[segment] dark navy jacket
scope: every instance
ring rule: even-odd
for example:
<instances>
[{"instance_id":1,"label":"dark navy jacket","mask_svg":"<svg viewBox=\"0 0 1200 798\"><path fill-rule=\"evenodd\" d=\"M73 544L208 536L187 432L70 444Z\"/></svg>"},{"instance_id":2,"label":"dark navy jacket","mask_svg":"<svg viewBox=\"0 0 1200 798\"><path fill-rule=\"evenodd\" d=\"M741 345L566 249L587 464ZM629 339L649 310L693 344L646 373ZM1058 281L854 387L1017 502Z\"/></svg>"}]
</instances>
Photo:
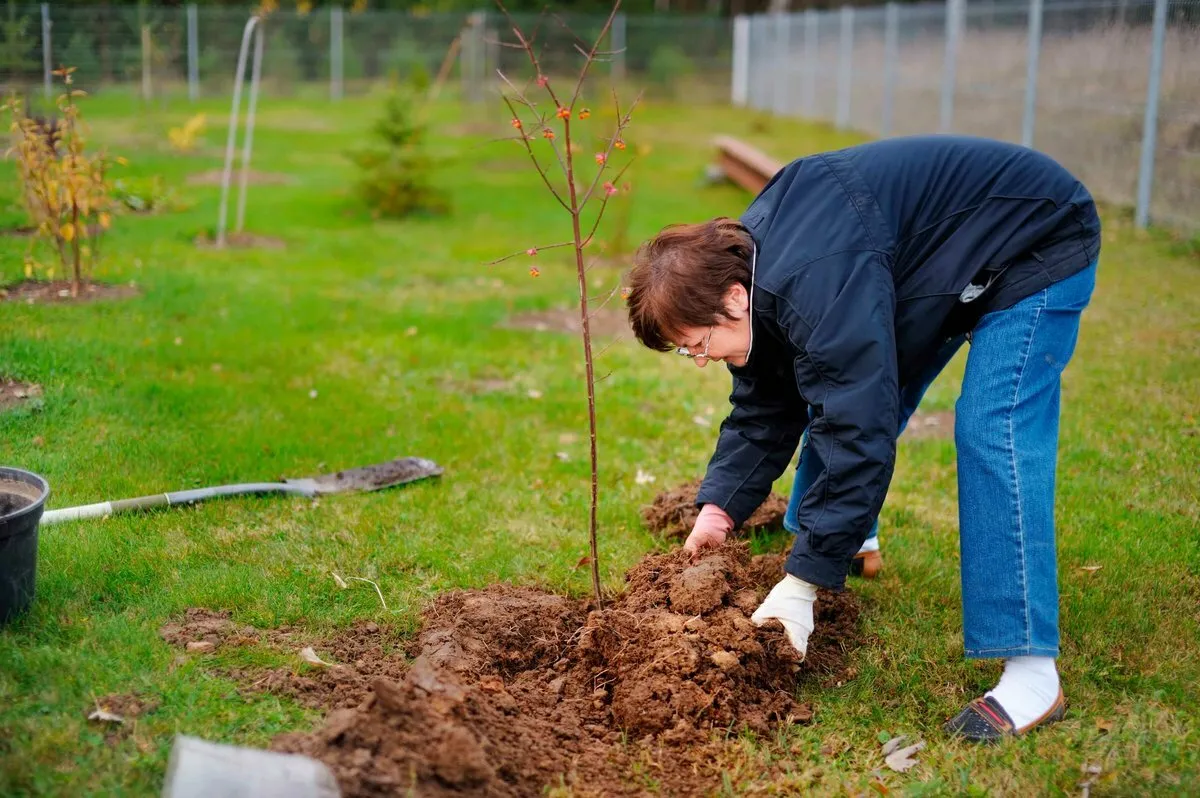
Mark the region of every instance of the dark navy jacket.
<instances>
[{"instance_id":1,"label":"dark navy jacket","mask_svg":"<svg viewBox=\"0 0 1200 798\"><path fill-rule=\"evenodd\" d=\"M1094 263L1100 249L1100 223L1091 195L1077 179L1050 158L1025 147L973 137L938 135L890 139L797 159L777 173L741 217L756 243L751 294L752 347L745 367L733 367L732 410L725 422L696 502L720 505L740 525L759 506L788 465L813 410L808 440L827 467L799 504L799 529L786 571L815 585L840 589L850 564L880 509L892 477L898 432L899 392L946 339L969 331L983 313L1002 309Z\"/></svg>"}]
</instances>

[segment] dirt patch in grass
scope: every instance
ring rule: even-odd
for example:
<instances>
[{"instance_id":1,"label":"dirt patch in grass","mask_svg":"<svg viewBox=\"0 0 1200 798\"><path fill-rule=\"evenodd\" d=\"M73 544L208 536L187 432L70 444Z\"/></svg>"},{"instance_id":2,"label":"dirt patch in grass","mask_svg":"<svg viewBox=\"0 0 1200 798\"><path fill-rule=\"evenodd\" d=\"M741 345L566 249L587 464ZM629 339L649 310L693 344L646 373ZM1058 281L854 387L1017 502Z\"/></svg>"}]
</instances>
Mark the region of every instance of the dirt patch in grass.
<instances>
[{"instance_id":1,"label":"dirt patch in grass","mask_svg":"<svg viewBox=\"0 0 1200 798\"><path fill-rule=\"evenodd\" d=\"M373 622L362 621L331 640L312 645L313 653L327 665L314 666L297 655L296 666L276 668L265 673L242 670L228 671L227 676L244 684L243 693L265 692L288 696L305 706L312 708L340 709L359 706L370 694L372 681L378 678L399 679L408 665L402 651L387 652L390 640L386 632Z\"/></svg>"},{"instance_id":2,"label":"dirt patch in grass","mask_svg":"<svg viewBox=\"0 0 1200 798\"><path fill-rule=\"evenodd\" d=\"M286 174L264 172L251 169L247 176L249 185L284 185L294 183L294 178ZM223 178L223 169L215 169L189 175L186 181L189 185L221 185ZM240 168L235 167L232 173L230 185L235 186L240 185L241 177Z\"/></svg>"},{"instance_id":3,"label":"dirt patch in grass","mask_svg":"<svg viewBox=\"0 0 1200 798\"><path fill-rule=\"evenodd\" d=\"M168 643L192 651L210 651L227 644L236 645L250 644L259 642L261 633L254 626L237 624L231 620L229 611L215 611L202 608L188 608L182 617L169 621L161 626L159 632L161 638Z\"/></svg>"},{"instance_id":4,"label":"dirt patch in grass","mask_svg":"<svg viewBox=\"0 0 1200 798\"><path fill-rule=\"evenodd\" d=\"M128 284L110 284L94 282L83 282L78 296L72 296L70 280L46 281L27 280L0 289L0 301L21 302L28 304L77 303L123 299L138 295L139 290L136 286Z\"/></svg>"},{"instance_id":5,"label":"dirt patch in grass","mask_svg":"<svg viewBox=\"0 0 1200 798\"><path fill-rule=\"evenodd\" d=\"M286 249L286 241L276 237L244 232L226 234L226 242L224 248L233 249L260 249L281 250ZM202 249L217 250L222 248L217 246L216 237L206 233L202 233L196 237L194 242L197 247Z\"/></svg>"},{"instance_id":6,"label":"dirt patch in grass","mask_svg":"<svg viewBox=\"0 0 1200 798\"><path fill-rule=\"evenodd\" d=\"M135 694L112 694L97 699L87 707L84 714L93 723L104 727L106 744L115 745L130 735L134 730L137 718L156 711L161 703L159 699Z\"/></svg>"},{"instance_id":7,"label":"dirt patch in grass","mask_svg":"<svg viewBox=\"0 0 1200 798\"><path fill-rule=\"evenodd\" d=\"M169 620L160 627L159 634L166 643L194 652L211 651L223 646L253 645L261 643L277 647L295 647L302 638L299 630L286 626L269 630L261 630L251 625L234 623L229 611L218 611L202 608L187 608L182 615Z\"/></svg>"},{"instance_id":8,"label":"dirt patch in grass","mask_svg":"<svg viewBox=\"0 0 1200 798\"><path fill-rule=\"evenodd\" d=\"M699 513L695 505L695 500L702 481L697 479L659 493L651 504L642 508L642 517L650 530L670 538L684 538L690 533ZM783 520L787 509L788 499L772 491L768 497L743 525L742 530L783 530Z\"/></svg>"},{"instance_id":9,"label":"dirt patch in grass","mask_svg":"<svg viewBox=\"0 0 1200 798\"><path fill-rule=\"evenodd\" d=\"M523 313L508 319L500 326L511 329L531 329L537 331L545 331L580 335L582 326L578 308L558 308L552 310ZM601 308L592 312L589 325L592 335L599 337L614 337L627 333L632 335L627 313L617 309Z\"/></svg>"},{"instance_id":10,"label":"dirt patch in grass","mask_svg":"<svg viewBox=\"0 0 1200 798\"><path fill-rule=\"evenodd\" d=\"M850 593L820 593L808 660L800 664L780 628L755 628L748 617L780 575L781 556L751 558L744 543L731 543L692 562L682 550L648 556L627 574L626 591L607 602L604 611L589 611L587 602L508 585L442 594L424 614L422 630L409 648L413 664L399 674L361 671L371 690L357 706L343 705L335 698L323 706L337 706L317 732L281 734L271 748L314 756L332 767L347 798L396 794L521 796L542 794L543 787L563 784L582 794L624 795L645 792L629 775L633 762L667 794L703 794L720 788L717 754L726 730L746 727L764 733L778 724L811 720L811 708L795 698L796 684L837 671L857 638L858 603Z\"/></svg>"},{"instance_id":11,"label":"dirt patch in grass","mask_svg":"<svg viewBox=\"0 0 1200 798\"><path fill-rule=\"evenodd\" d=\"M18 406L28 400L42 396L42 387L36 384L23 382L0 377L0 412Z\"/></svg>"},{"instance_id":12,"label":"dirt patch in grass","mask_svg":"<svg viewBox=\"0 0 1200 798\"><path fill-rule=\"evenodd\" d=\"M87 709L85 714L90 715L98 710L117 715L127 720L139 717L157 710L161 703L159 699L136 694L112 694L97 699Z\"/></svg>"},{"instance_id":13,"label":"dirt patch in grass","mask_svg":"<svg viewBox=\"0 0 1200 798\"><path fill-rule=\"evenodd\" d=\"M901 437L915 439L953 439L955 422L955 415L953 410L925 413L913 413Z\"/></svg>"}]
</instances>

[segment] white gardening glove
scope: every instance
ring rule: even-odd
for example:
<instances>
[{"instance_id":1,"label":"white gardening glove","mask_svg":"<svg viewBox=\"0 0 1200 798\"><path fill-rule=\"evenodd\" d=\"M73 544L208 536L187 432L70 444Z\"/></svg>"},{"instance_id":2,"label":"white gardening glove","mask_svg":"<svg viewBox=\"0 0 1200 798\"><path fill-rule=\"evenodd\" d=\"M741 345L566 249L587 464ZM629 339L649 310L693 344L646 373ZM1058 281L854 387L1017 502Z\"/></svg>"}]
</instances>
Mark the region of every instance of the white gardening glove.
<instances>
[{"instance_id":1,"label":"white gardening glove","mask_svg":"<svg viewBox=\"0 0 1200 798\"><path fill-rule=\"evenodd\" d=\"M734 521L723 509L712 503L703 505L691 532L684 545L684 549L691 554L695 554L701 549L707 546L717 547L724 543L728 534L733 529Z\"/></svg>"},{"instance_id":2,"label":"white gardening glove","mask_svg":"<svg viewBox=\"0 0 1200 798\"><path fill-rule=\"evenodd\" d=\"M803 658L806 654L808 640L814 628L814 604L818 590L815 586L787 573L773 588L751 617L751 622L760 627L770 620L778 620L783 626L790 642Z\"/></svg>"}]
</instances>

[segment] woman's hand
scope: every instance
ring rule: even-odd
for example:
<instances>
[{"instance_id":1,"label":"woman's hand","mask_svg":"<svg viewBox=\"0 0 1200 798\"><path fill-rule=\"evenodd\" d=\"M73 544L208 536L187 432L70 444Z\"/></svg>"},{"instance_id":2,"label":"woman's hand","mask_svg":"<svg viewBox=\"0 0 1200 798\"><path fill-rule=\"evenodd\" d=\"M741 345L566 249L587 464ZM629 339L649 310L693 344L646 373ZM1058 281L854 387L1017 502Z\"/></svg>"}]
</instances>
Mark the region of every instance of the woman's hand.
<instances>
[{"instance_id":1,"label":"woman's hand","mask_svg":"<svg viewBox=\"0 0 1200 798\"><path fill-rule=\"evenodd\" d=\"M716 547L724 543L728 533L732 531L734 524L732 519L723 509L712 503L703 506L695 523L684 545L684 549L691 554L695 554L701 549L709 546Z\"/></svg>"}]
</instances>

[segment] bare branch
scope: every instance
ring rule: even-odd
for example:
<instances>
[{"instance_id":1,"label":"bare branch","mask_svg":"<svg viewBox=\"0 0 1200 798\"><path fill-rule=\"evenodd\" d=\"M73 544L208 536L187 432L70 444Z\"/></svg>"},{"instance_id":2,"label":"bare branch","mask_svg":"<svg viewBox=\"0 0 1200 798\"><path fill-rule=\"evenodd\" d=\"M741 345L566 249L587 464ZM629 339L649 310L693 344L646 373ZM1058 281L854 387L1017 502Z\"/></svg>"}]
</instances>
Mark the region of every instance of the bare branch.
<instances>
[{"instance_id":1,"label":"bare branch","mask_svg":"<svg viewBox=\"0 0 1200 798\"><path fill-rule=\"evenodd\" d=\"M589 243L597 230L610 197L606 194L603 199L592 228L585 240L585 244ZM615 186L636 158L635 156L623 165L610 182ZM588 202L596 182L595 180L579 205L581 210Z\"/></svg>"},{"instance_id":2,"label":"bare branch","mask_svg":"<svg viewBox=\"0 0 1200 798\"><path fill-rule=\"evenodd\" d=\"M612 297L619 292L622 286L618 283L616 287L605 296L595 308L592 312L598 311L606 305L610 301Z\"/></svg>"},{"instance_id":3,"label":"bare branch","mask_svg":"<svg viewBox=\"0 0 1200 798\"><path fill-rule=\"evenodd\" d=\"M597 353L594 355L594 359L599 359L610 349L616 344L626 339L625 338L624 332L613 339L607 344Z\"/></svg>"},{"instance_id":4,"label":"bare branch","mask_svg":"<svg viewBox=\"0 0 1200 798\"><path fill-rule=\"evenodd\" d=\"M617 141L622 140L622 133L627 126L633 110L641 99L640 93L623 117L618 114L617 129L609 141L604 152L604 163L595 176L591 184L585 193L583 200L580 204L580 208L584 206L590 198L603 175L609 157ZM616 93L614 89L614 100L616 103ZM617 106L619 112L619 102Z\"/></svg>"},{"instance_id":5,"label":"bare branch","mask_svg":"<svg viewBox=\"0 0 1200 798\"><path fill-rule=\"evenodd\" d=\"M538 173L547 187L555 198L564 209L571 211L570 207L556 189L550 181L548 176L534 153L530 144L528 135L522 135L520 139L524 146ZM509 97L505 95L504 100L514 118L519 120L519 115L512 103Z\"/></svg>"},{"instance_id":6,"label":"bare branch","mask_svg":"<svg viewBox=\"0 0 1200 798\"><path fill-rule=\"evenodd\" d=\"M620 6L620 0L615 0L613 7L600 32L593 43L578 77L570 105L572 109L578 98L592 62L593 62L600 43L608 34Z\"/></svg>"},{"instance_id":7,"label":"bare branch","mask_svg":"<svg viewBox=\"0 0 1200 798\"><path fill-rule=\"evenodd\" d=\"M523 250L514 252L489 262L485 265L494 265L522 255L529 256L529 250ZM575 241L570 241L564 242L538 247L531 248L537 252L558 248L566 247L575 245Z\"/></svg>"}]
</instances>

